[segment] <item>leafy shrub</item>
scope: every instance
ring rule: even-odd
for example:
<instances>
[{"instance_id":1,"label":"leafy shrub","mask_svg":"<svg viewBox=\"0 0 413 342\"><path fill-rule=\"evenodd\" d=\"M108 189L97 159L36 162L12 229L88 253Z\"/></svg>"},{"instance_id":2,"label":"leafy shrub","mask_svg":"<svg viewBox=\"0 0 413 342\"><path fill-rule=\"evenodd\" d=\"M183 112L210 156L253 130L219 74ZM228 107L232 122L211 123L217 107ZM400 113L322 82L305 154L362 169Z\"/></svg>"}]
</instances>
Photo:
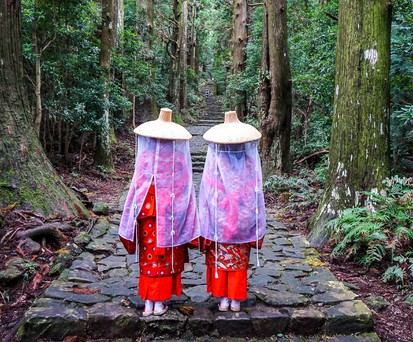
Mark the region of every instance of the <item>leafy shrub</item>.
<instances>
[{"instance_id":1,"label":"leafy shrub","mask_svg":"<svg viewBox=\"0 0 413 342\"><path fill-rule=\"evenodd\" d=\"M391 124L391 146L393 162L393 167L398 173L407 171L413 169L413 164L409 157L413 152L413 84L412 80L413 76L413 32L411 28L411 24L413 20L413 3L408 0L399 0L394 2L391 35L391 103L392 103L390 120Z\"/></svg>"},{"instance_id":2,"label":"leafy shrub","mask_svg":"<svg viewBox=\"0 0 413 342\"><path fill-rule=\"evenodd\" d=\"M290 208L304 207L318 203L321 193L321 181L317 174L312 170L303 168L299 172L297 176L293 176L283 175L284 176L273 175L263 184L265 191L273 193L277 195L287 195L289 204L285 207Z\"/></svg>"},{"instance_id":3,"label":"leafy shrub","mask_svg":"<svg viewBox=\"0 0 413 342\"><path fill-rule=\"evenodd\" d=\"M340 217L330 223L334 226L335 247L332 252L333 255L345 254L362 264L368 266L384 264L386 269L382 277L385 282L392 281L403 285L406 279L413 277L413 256L411 250L413 243L413 178L400 178L396 176L383 182L384 188L380 193L374 192L367 192L363 194L367 197L364 207L355 207L345 210Z\"/></svg>"}]
</instances>

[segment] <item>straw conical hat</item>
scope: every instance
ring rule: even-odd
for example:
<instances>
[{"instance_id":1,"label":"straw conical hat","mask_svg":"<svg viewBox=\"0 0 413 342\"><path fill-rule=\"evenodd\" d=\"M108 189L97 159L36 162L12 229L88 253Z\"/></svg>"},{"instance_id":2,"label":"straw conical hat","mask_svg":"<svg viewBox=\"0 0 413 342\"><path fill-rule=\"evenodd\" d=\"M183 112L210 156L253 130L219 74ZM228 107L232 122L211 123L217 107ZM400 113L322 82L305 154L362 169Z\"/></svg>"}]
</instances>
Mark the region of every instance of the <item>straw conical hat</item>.
<instances>
[{"instance_id":1,"label":"straw conical hat","mask_svg":"<svg viewBox=\"0 0 413 342\"><path fill-rule=\"evenodd\" d=\"M134 132L139 135L149 137L161 139L176 140L188 140L192 138L192 135L183 127L173 122L172 121L172 110L167 108L162 108L159 115L158 119L144 123L134 129Z\"/></svg>"},{"instance_id":2,"label":"straw conical hat","mask_svg":"<svg viewBox=\"0 0 413 342\"><path fill-rule=\"evenodd\" d=\"M262 135L256 128L248 124L243 123L239 120L235 111L230 111L225 113L225 118L224 123L216 125L208 130L203 136L204 139L211 142L222 144L232 144L243 143L260 139Z\"/></svg>"}]
</instances>

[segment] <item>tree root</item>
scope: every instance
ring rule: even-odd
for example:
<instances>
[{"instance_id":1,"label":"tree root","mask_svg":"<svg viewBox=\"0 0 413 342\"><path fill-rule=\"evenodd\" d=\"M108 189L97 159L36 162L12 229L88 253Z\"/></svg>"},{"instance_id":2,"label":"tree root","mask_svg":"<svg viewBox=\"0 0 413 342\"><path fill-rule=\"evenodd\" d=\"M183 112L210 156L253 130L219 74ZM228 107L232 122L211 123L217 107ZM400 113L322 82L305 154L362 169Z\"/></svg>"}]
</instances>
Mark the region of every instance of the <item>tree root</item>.
<instances>
[{"instance_id":1,"label":"tree root","mask_svg":"<svg viewBox=\"0 0 413 342\"><path fill-rule=\"evenodd\" d=\"M41 241L43 237L48 238L56 242L61 242L66 240L66 237L61 231L71 230L73 228L69 224L55 223L49 223L40 226L22 231L19 231L16 235L16 237L21 238L29 238L35 240Z\"/></svg>"}]
</instances>

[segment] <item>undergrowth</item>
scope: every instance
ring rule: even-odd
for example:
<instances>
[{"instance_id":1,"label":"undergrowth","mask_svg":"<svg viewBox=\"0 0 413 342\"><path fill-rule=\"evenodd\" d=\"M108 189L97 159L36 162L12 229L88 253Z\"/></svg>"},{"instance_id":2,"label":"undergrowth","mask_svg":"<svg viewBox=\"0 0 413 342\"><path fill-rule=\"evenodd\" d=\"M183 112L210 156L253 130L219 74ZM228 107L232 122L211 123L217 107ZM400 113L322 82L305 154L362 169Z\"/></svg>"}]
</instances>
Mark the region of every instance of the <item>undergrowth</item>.
<instances>
[{"instance_id":1,"label":"undergrowth","mask_svg":"<svg viewBox=\"0 0 413 342\"><path fill-rule=\"evenodd\" d=\"M331 255L345 255L368 267L377 266L384 270L381 279L385 282L392 282L403 288L413 288L413 178L401 178L396 176L383 181L383 189L380 193L372 192L365 192L366 199L364 206L351 208L343 211L342 215L331 222L334 228L334 248Z\"/></svg>"},{"instance_id":2,"label":"undergrowth","mask_svg":"<svg viewBox=\"0 0 413 342\"><path fill-rule=\"evenodd\" d=\"M318 203L321 196L322 190L321 190L325 181L325 168L324 165L313 170L305 168L300 169L297 175L282 175L284 176L275 175L271 176L263 185L266 192L270 192L281 197L281 202L286 203L285 208L289 209L304 208Z\"/></svg>"}]
</instances>

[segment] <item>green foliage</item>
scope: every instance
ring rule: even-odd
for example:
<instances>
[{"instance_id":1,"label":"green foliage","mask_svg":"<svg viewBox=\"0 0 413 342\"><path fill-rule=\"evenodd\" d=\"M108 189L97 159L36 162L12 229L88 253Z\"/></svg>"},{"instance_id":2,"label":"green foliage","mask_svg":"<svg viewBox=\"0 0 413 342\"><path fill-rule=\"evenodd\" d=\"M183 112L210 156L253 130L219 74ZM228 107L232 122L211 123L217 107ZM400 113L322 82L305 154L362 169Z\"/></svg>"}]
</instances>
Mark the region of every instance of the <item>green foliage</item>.
<instances>
[{"instance_id":1,"label":"green foliage","mask_svg":"<svg viewBox=\"0 0 413 342\"><path fill-rule=\"evenodd\" d=\"M335 69L335 51L337 28L337 22L329 17L325 13L338 14L338 0L326 2L322 7L318 2L306 2L296 1L288 2L288 37L293 87L293 109L292 136L291 149L293 157L298 159L306 155L328 148L331 125L331 120L334 91Z\"/></svg>"},{"instance_id":2,"label":"green foliage","mask_svg":"<svg viewBox=\"0 0 413 342\"><path fill-rule=\"evenodd\" d=\"M23 275L23 279L27 281L31 278L29 277L34 274L39 265L38 263L31 261L26 261L24 265L25 269L25 273Z\"/></svg>"},{"instance_id":3,"label":"green foliage","mask_svg":"<svg viewBox=\"0 0 413 342\"><path fill-rule=\"evenodd\" d=\"M99 64L101 17L99 3L92 0L46 0L40 1L22 0L22 17L23 51L25 59L25 77L33 105L35 100L34 95L36 53L41 52L43 117L43 142L48 152L62 153L63 145L68 144L74 152L80 136L85 133L98 131L101 124L99 117L106 105L110 111L113 127L121 126L130 112L131 104L129 98L134 95L138 107L154 96L158 107L173 107L173 99L167 99L169 76L172 31L174 27L172 3L167 1L154 1L154 36L151 37L145 8L135 8L139 1L125 1L125 21L124 29L119 38L119 45L112 53L112 69L114 77L110 85L109 104L103 101L102 71ZM293 127L291 145L293 160L328 148L331 125L331 117L334 91L335 53L337 21L332 18L338 13L338 0L325 2L293 0L288 2L287 18L289 51L293 90ZM262 39L263 6L251 6L249 12L245 70L238 75L231 75L232 60L231 51L233 3L226 0L202 0L197 2L198 17L189 19L191 25L197 29L196 37L200 44L200 75L188 68L188 98L191 117L197 117L196 107L201 99L198 85L205 80L214 83L216 94L225 94L227 107L233 94L242 93L246 95L248 118L256 119L261 59ZM413 32L411 28L413 20L413 2L409 0L395 0L393 6L391 49L391 91L392 105L391 114L392 154L397 170L406 171L413 166L408 157L413 153ZM34 28L38 39L38 52L33 39ZM255 0L250 3L260 4L261 0ZM323 167L317 169L322 177Z\"/></svg>"},{"instance_id":4,"label":"green foliage","mask_svg":"<svg viewBox=\"0 0 413 342\"><path fill-rule=\"evenodd\" d=\"M403 172L413 168L413 164L408 158L413 152L413 46L413 33L412 29L413 17L413 2L406 0L399 0L394 2L391 44L391 93L392 101L391 124L391 146L394 169L398 172Z\"/></svg>"},{"instance_id":5,"label":"green foliage","mask_svg":"<svg viewBox=\"0 0 413 342\"><path fill-rule=\"evenodd\" d=\"M289 204L285 207L290 208L297 208L306 207L315 203L318 203L321 195L320 186L321 188L321 180L313 170L302 168L297 176L291 176L285 175L283 176L273 175L263 183L264 191L273 193L277 195L287 194Z\"/></svg>"},{"instance_id":6,"label":"green foliage","mask_svg":"<svg viewBox=\"0 0 413 342\"><path fill-rule=\"evenodd\" d=\"M36 2L37 7L33 6L35 1L27 0L22 2L23 14L23 50L26 60L29 80L34 78L33 67L35 52L32 39L33 24L37 28L35 32L38 37L41 51L42 73L42 96L44 117L48 119L50 126L59 125L63 122L71 127L70 135L76 135L82 132L94 132L100 124L98 117L104 106L102 98L104 88L101 79L102 74L98 63L99 57L99 39L95 36L99 23L99 12L95 2L88 0L82 0L81 3L72 1L64 2L49 0L42 2ZM34 81L28 83L29 87L33 87Z\"/></svg>"},{"instance_id":7,"label":"green foliage","mask_svg":"<svg viewBox=\"0 0 413 342\"><path fill-rule=\"evenodd\" d=\"M334 229L334 241L335 245L332 255L345 254L364 265L369 266L380 264L388 264L382 278L385 281L393 281L403 284L407 275L413 276L412 256L410 251L413 244L413 178L400 178L396 176L383 182L383 189L380 193L374 192L365 192L365 206L346 209L340 217L330 222Z\"/></svg>"},{"instance_id":8,"label":"green foliage","mask_svg":"<svg viewBox=\"0 0 413 342\"><path fill-rule=\"evenodd\" d=\"M252 24L250 28L251 32L245 50L246 58L244 71L236 75L230 74L227 78L228 82L226 92L226 102L228 109L230 104L240 102L239 94L245 94L247 105L247 112L249 117L257 117L258 109L257 103L260 80L261 57L262 49L262 29L264 10L264 6L256 6L252 13ZM226 66L230 66L232 61L228 60L226 62Z\"/></svg>"},{"instance_id":9,"label":"green foliage","mask_svg":"<svg viewBox=\"0 0 413 342\"><path fill-rule=\"evenodd\" d=\"M150 96L152 89L151 80L149 76L151 72L151 64L153 56L153 51L149 51L145 43L141 39L133 30L133 28L126 27L123 33L122 39L123 45L123 49L122 53L115 53L113 57L113 62L116 74L122 75L123 81L123 86L127 89L129 93L134 95L139 103L141 103Z\"/></svg>"},{"instance_id":10,"label":"green foliage","mask_svg":"<svg viewBox=\"0 0 413 342\"><path fill-rule=\"evenodd\" d=\"M221 95L225 93L227 85L227 77L230 70L231 63L230 44L231 39L232 9L230 2L220 0L218 1L204 1L204 6L202 6L199 14L200 18L200 31L201 51L200 56L203 73L203 77L208 81L214 81L216 88L216 94Z\"/></svg>"},{"instance_id":11,"label":"green foliage","mask_svg":"<svg viewBox=\"0 0 413 342\"><path fill-rule=\"evenodd\" d=\"M408 277L413 277L413 253L407 251L406 256L401 255L394 258L396 264L389 267L383 274L381 279L385 282L392 282L400 284L405 287L405 279Z\"/></svg>"},{"instance_id":12,"label":"green foliage","mask_svg":"<svg viewBox=\"0 0 413 342\"><path fill-rule=\"evenodd\" d=\"M4 290L0 290L0 296L3 300L5 302L9 302L10 300L10 294L8 289Z\"/></svg>"}]
</instances>

